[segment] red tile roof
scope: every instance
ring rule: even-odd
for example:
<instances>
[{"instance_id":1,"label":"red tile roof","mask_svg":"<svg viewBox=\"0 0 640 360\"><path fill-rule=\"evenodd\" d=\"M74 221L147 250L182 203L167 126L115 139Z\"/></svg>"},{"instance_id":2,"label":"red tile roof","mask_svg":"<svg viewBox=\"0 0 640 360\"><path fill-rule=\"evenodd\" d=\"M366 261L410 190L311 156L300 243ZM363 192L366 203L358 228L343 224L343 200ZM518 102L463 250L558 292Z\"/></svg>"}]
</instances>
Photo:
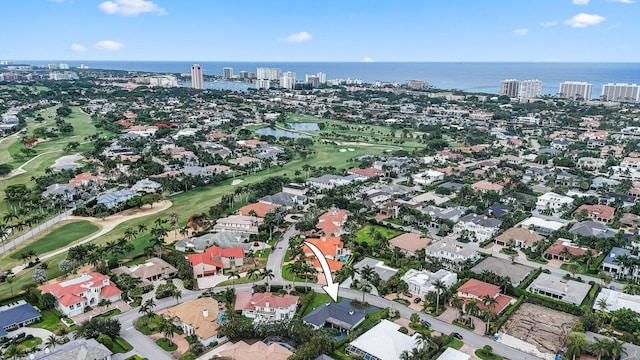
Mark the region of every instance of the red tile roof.
<instances>
[{"instance_id":1,"label":"red tile roof","mask_svg":"<svg viewBox=\"0 0 640 360\"><path fill-rule=\"evenodd\" d=\"M587 250L574 246L565 245L565 242L561 240L558 240L548 248L544 253L554 255L558 257L565 247L566 247L569 252L572 256L581 256L585 254ZM598 251L592 250L594 257L597 257L599 253Z\"/></svg>"},{"instance_id":2,"label":"red tile roof","mask_svg":"<svg viewBox=\"0 0 640 360\"><path fill-rule=\"evenodd\" d=\"M343 248L343 243L339 237L322 237L320 238L309 238L305 239L305 241L317 246L324 255L332 256L332 257L336 256L336 248ZM305 254L312 254L311 249L307 245L303 245L303 250Z\"/></svg>"},{"instance_id":3,"label":"red tile roof","mask_svg":"<svg viewBox=\"0 0 640 360\"><path fill-rule=\"evenodd\" d=\"M192 254L187 255L187 257L190 262L192 266L202 263L222 268L224 267L221 261L215 260L215 258L228 258L233 257L238 259L244 257L244 248L229 248L225 249L215 246L213 246L206 249L204 253Z\"/></svg>"},{"instance_id":4,"label":"red tile roof","mask_svg":"<svg viewBox=\"0 0 640 360\"><path fill-rule=\"evenodd\" d=\"M278 206L269 204L261 203L253 203L255 204L250 204L243 207L238 210L238 214L241 215L248 216L251 211L255 211L256 215L263 218L265 217L267 213L271 212L278 208Z\"/></svg>"},{"instance_id":5,"label":"red tile roof","mask_svg":"<svg viewBox=\"0 0 640 360\"><path fill-rule=\"evenodd\" d=\"M326 235L331 235L337 232L342 229L342 226L347 219L348 214L345 210L335 209L330 209L329 211L319 217L316 227L322 231Z\"/></svg>"},{"instance_id":6,"label":"red tile roof","mask_svg":"<svg viewBox=\"0 0 640 360\"><path fill-rule=\"evenodd\" d=\"M367 168L363 169L357 168L352 168L348 170L349 173L366 177L368 178L377 176L385 174L383 170L379 170L372 167Z\"/></svg>"},{"instance_id":7,"label":"red tile roof","mask_svg":"<svg viewBox=\"0 0 640 360\"><path fill-rule=\"evenodd\" d=\"M299 296L283 295L275 295L269 292L264 293L256 293L251 296L247 301L236 305L241 305L241 308L235 307L235 310L244 310L253 311L257 307L267 307L267 303L269 304L268 308L287 308L293 304L297 304L299 300Z\"/></svg>"},{"instance_id":8,"label":"red tile roof","mask_svg":"<svg viewBox=\"0 0 640 360\"><path fill-rule=\"evenodd\" d=\"M94 272L90 274L84 274L80 277L37 287L44 293L50 293L54 295L59 303L65 306L79 303L88 300L84 297L78 295L93 289L101 288L101 296L105 297L109 297L122 293L109 279L109 277L98 272ZM103 280L109 280L108 285L103 286Z\"/></svg>"},{"instance_id":9,"label":"red tile roof","mask_svg":"<svg viewBox=\"0 0 640 360\"><path fill-rule=\"evenodd\" d=\"M481 298L487 295L494 298L500 293L500 289L498 286L491 284L475 279L471 279L457 289L459 293L463 293L470 294L479 298Z\"/></svg>"},{"instance_id":10,"label":"red tile roof","mask_svg":"<svg viewBox=\"0 0 640 360\"><path fill-rule=\"evenodd\" d=\"M604 205L591 205L583 204L574 212L578 215L582 210L586 210L589 215L593 215L597 217L611 220L614 216L615 208L610 206Z\"/></svg>"}]
</instances>

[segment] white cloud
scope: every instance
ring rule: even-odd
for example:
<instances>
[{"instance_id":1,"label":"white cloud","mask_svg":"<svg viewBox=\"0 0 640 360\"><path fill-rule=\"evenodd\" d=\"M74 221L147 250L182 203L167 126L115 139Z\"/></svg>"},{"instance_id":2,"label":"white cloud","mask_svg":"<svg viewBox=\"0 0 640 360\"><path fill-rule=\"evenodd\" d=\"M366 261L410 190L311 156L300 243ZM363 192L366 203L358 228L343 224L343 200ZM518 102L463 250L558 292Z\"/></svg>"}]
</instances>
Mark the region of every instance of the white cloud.
<instances>
[{"instance_id":1,"label":"white cloud","mask_svg":"<svg viewBox=\"0 0 640 360\"><path fill-rule=\"evenodd\" d=\"M139 0L118 0L110 1L111 0L100 3L99 9L108 14L115 14L123 16L136 16L145 13L151 13L155 12L159 15L166 15L165 9L161 8L155 3L151 1Z\"/></svg>"},{"instance_id":2,"label":"white cloud","mask_svg":"<svg viewBox=\"0 0 640 360\"><path fill-rule=\"evenodd\" d=\"M520 28L522 29L517 29L512 32L516 35L520 36L524 36L528 34L528 29L524 28Z\"/></svg>"},{"instance_id":3,"label":"white cloud","mask_svg":"<svg viewBox=\"0 0 640 360\"><path fill-rule=\"evenodd\" d=\"M288 36L285 40L286 42L293 43L303 42L308 41L312 39L312 35L309 33L305 31L300 31L302 32L295 33Z\"/></svg>"},{"instance_id":4,"label":"white cloud","mask_svg":"<svg viewBox=\"0 0 640 360\"><path fill-rule=\"evenodd\" d=\"M64 2L64 0L50 0L48 1L60 3Z\"/></svg>"},{"instance_id":5,"label":"white cloud","mask_svg":"<svg viewBox=\"0 0 640 360\"><path fill-rule=\"evenodd\" d=\"M364 57L362 60L362 62L374 62L374 59L369 57Z\"/></svg>"},{"instance_id":6,"label":"white cloud","mask_svg":"<svg viewBox=\"0 0 640 360\"><path fill-rule=\"evenodd\" d=\"M557 25L558 23L558 21L556 20L552 20L554 21L541 22L539 25L543 27L552 27Z\"/></svg>"},{"instance_id":7,"label":"white cloud","mask_svg":"<svg viewBox=\"0 0 640 360\"><path fill-rule=\"evenodd\" d=\"M86 48L84 46L77 44L73 43L69 48L70 51L75 52L82 52L86 51Z\"/></svg>"},{"instance_id":8,"label":"white cloud","mask_svg":"<svg viewBox=\"0 0 640 360\"><path fill-rule=\"evenodd\" d=\"M627 4L631 4L635 1L631 0L608 0L606 1L613 2L617 2Z\"/></svg>"},{"instance_id":9,"label":"white cloud","mask_svg":"<svg viewBox=\"0 0 640 360\"><path fill-rule=\"evenodd\" d=\"M570 19L565 21L564 23L572 27L580 28L584 28L590 26L599 24L605 21L606 19L605 17L595 14L591 14L581 13L574 16Z\"/></svg>"},{"instance_id":10,"label":"white cloud","mask_svg":"<svg viewBox=\"0 0 640 360\"><path fill-rule=\"evenodd\" d=\"M585 5L589 4L589 1L591 0L572 0L573 4L578 5Z\"/></svg>"},{"instance_id":11,"label":"white cloud","mask_svg":"<svg viewBox=\"0 0 640 360\"><path fill-rule=\"evenodd\" d=\"M119 50L124 47L124 45L118 42L110 40L105 40L97 42L94 46L95 49L101 50L114 51Z\"/></svg>"}]
</instances>

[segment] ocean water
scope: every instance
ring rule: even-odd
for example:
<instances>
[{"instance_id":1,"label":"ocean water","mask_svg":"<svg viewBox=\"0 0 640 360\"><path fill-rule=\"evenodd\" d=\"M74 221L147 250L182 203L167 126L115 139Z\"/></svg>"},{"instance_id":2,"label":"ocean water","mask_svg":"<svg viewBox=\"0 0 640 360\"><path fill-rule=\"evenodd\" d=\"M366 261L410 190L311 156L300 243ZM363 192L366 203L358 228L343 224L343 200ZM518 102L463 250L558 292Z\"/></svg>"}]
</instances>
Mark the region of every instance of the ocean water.
<instances>
[{"instance_id":1,"label":"ocean water","mask_svg":"<svg viewBox=\"0 0 640 360\"><path fill-rule=\"evenodd\" d=\"M640 83L640 63L582 63L522 62L297 62L225 62L111 61L31 61L25 60L19 62L40 65L63 62L77 67L81 62L91 68L168 73L189 73L192 63L201 63L205 75L222 75L223 67L232 67L235 75L243 71L256 72L257 67L278 67L285 71L295 71L299 80L304 80L305 74L325 73L327 79L342 78L356 78L368 83L379 81L403 83L409 79L424 80L438 89L455 89L473 92L499 93L500 80L513 78L521 80L537 79L542 81L542 94L553 95L557 94L560 83L564 81L584 81L594 84L593 97L599 97L603 83Z\"/></svg>"}]
</instances>

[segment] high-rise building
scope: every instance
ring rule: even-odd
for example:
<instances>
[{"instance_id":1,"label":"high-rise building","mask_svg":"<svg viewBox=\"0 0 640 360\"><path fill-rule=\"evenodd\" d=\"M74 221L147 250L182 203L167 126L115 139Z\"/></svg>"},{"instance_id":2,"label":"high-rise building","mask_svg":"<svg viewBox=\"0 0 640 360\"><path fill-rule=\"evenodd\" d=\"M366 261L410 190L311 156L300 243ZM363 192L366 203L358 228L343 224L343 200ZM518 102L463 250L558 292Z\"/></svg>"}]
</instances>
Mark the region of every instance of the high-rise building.
<instances>
[{"instance_id":1,"label":"high-rise building","mask_svg":"<svg viewBox=\"0 0 640 360\"><path fill-rule=\"evenodd\" d=\"M589 100L592 98L592 94L593 84L585 82L567 81L560 84L558 96L562 98L574 100Z\"/></svg>"},{"instance_id":2,"label":"high-rise building","mask_svg":"<svg viewBox=\"0 0 640 360\"><path fill-rule=\"evenodd\" d=\"M520 82L518 92L518 98L536 98L541 96L541 84L542 84L540 80L525 80Z\"/></svg>"},{"instance_id":3,"label":"high-rise building","mask_svg":"<svg viewBox=\"0 0 640 360\"><path fill-rule=\"evenodd\" d=\"M280 86L287 89L294 89L296 82L296 74L295 72L287 71L282 74L282 77L280 81Z\"/></svg>"},{"instance_id":4,"label":"high-rise building","mask_svg":"<svg viewBox=\"0 0 640 360\"><path fill-rule=\"evenodd\" d=\"M271 85L270 80L261 79L257 79L255 82L255 85L257 89L269 89Z\"/></svg>"},{"instance_id":5,"label":"high-rise building","mask_svg":"<svg viewBox=\"0 0 640 360\"><path fill-rule=\"evenodd\" d=\"M619 83L613 84L614 83L603 84L602 91L602 96L603 100L607 101L626 102L640 102L640 86L636 84Z\"/></svg>"},{"instance_id":6,"label":"high-rise building","mask_svg":"<svg viewBox=\"0 0 640 360\"><path fill-rule=\"evenodd\" d=\"M507 80L502 80L500 84L500 95L505 95L511 97L517 97L519 91L520 81L515 79L505 79Z\"/></svg>"},{"instance_id":7,"label":"high-rise building","mask_svg":"<svg viewBox=\"0 0 640 360\"><path fill-rule=\"evenodd\" d=\"M312 85L310 86L313 87L318 87L320 84L320 78L316 75L312 75L306 74L305 77L305 83Z\"/></svg>"},{"instance_id":8,"label":"high-rise building","mask_svg":"<svg viewBox=\"0 0 640 360\"><path fill-rule=\"evenodd\" d=\"M261 68L257 68L256 77L257 79L264 80L270 80L272 81L277 80L275 81L280 80L281 76L281 69L279 68L273 68L259 67Z\"/></svg>"},{"instance_id":9,"label":"high-rise building","mask_svg":"<svg viewBox=\"0 0 640 360\"><path fill-rule=\"evenodd\" d=\"M229 67L224 67L223 70L223 79L232 79L233 77L233 68Z\"/></svg>"},{"instance_id":10,"label":"high-rise building","mask_svg":"<svg viewBox=\"0 0 640 360\"><path fill-rule=\"evenodd\" d=\"M204 89L203 72L201 65L197 64L193 64L191 68L191 76L192 88L197 89Z\"/></svg>"},{"instance_id":11,"label":"high-rise building","mask_svg":"<svg viewBox=\"0 0 640 360\"><path fill-rule=\"evenodd\" d=\"M177 87L178 85L177 79L175 76L171 75L155 75L157 76L152 76L148 78L149 82L149 86L154 87Z\"/></svg>"},{"instance_id":12,"label":"high-rise building","mask_svg":"<svg viewBox=\"0 0 640 360\"><path fill-rule=\"evenodd\" d=\"M322 72L318 72L317 75L320 84L326 84L327 80L326 79L326 74Z\"/></svg>"},{"instance_id":13,"label":"high-rise building","mask_svg":"<svg viewBox=\"0 0 640 360\"><path fill-rule=\"evenodd\" d=\"M242 79L248 79L249 77L249 72L247 71L240 71L239 74L239 78Z\"/></svg>"}]
</instances>

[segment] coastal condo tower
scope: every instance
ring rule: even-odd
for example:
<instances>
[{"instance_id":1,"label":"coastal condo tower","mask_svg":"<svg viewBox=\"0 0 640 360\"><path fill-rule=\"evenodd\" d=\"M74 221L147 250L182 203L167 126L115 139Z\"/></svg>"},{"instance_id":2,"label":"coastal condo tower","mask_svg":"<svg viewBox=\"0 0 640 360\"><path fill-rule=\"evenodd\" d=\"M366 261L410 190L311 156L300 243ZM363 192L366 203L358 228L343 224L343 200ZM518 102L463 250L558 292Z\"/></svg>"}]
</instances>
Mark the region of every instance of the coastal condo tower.
<instances>
[{"instance_id":1,"label":"coastal condo tower","mask_svg":"<svg viewBox=\"0 0 640 360\"><path fill-rule=\"evenodd\" d=\"M203 89L204 87L203 78L203 74L201 65L197 64L193 64L191 68L191 76L192 88L197 89Z\"/></svg>"}]
</instances>

